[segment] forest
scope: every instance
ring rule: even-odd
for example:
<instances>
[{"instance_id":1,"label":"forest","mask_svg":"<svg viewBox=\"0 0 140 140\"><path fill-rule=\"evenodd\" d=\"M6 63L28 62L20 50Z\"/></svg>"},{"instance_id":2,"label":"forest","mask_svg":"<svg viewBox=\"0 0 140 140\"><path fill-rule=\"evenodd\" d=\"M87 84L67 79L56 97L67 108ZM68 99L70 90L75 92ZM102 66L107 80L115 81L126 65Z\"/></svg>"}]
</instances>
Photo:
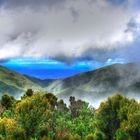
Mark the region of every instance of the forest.
<instances>
[{"instance_id":1,"label":"forest","mask_svg":"<svg viewBox=\"0 0 140 140\"><path fill-rule=\"evenodd\" d=\"M0 106L0 140L140 140L140 104L133 99L128 98L119 93L111 97L108 97L105 101L101 103L98 109L96 109L88 104L87 102L77 99L71 96L69 99L69 104L65 104L63 100L58 100L56 96L51 93L47 93L37 92L34 93L32 89L28 89L25 94L20 100L16 100L14 97L7 94L4 94L1 99Z\"/></svg>"}]
</instances>

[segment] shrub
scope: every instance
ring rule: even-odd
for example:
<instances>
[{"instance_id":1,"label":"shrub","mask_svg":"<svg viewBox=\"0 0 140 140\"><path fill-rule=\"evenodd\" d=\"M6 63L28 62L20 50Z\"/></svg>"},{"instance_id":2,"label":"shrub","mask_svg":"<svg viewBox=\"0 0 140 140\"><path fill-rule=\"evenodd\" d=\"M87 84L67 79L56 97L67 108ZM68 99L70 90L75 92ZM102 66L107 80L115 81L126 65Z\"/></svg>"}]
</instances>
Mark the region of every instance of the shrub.
<instances>
[{"instance_id":1,"label":"shrub","mask_svg":"<svg viewBox=\"0 0 140 140\"><path fill-rule=\"evenodd\" d=\"M4 106L7 110L8 109L11 107L12 107L13 104L15 99L14 98L13 96L10 96L6 94L4 94L1 99L1 103L3 107Z\"/></svg>"},{"instance_id":2,"label":"shrub","mask_svg":"<svg viewBox=\"0 0 140 140\"><path fill-rule=\"evenodd\" d=\"M26 92L26 95L30 97L31 96L33 95L33 90L32 89L28 89Z\"/></svg>"},{"instance_id":3,"label":"shrub","mask_svg":"<svg viewBox=\"0 0 140 140\"><path fill-rule=\"evenodd\" d=\"M94 140L94 136L92 134L88 134L86 137L86 140Z\"/></svg>"}]
</instances>

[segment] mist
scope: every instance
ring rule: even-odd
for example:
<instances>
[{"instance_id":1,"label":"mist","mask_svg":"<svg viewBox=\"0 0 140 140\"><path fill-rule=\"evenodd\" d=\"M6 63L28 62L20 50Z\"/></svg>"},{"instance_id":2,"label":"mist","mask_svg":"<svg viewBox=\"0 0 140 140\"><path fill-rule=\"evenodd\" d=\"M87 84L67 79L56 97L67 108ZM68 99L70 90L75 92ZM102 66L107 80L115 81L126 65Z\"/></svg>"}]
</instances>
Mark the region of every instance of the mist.
<instances>
[{"instance_id":1,"label":"mist","mask_svg":"<svg viewBox=\"0 0 140 140\"><path fill-rule=\"evenodd\" d=\"M66 103L69 103L69 97L72 96L76 97L76 99L80 99L85 101L87 102L94 107L97 108L99 107L100 103L107 99L109 97L117 94L121 94L128 97L133 98L138 101L139 101L140 97L140 93L139 95L140 89L140 65L137 63L130 63L126 64L117 64L102 68L98 70L93 71L74 76L70 78L59 80L51 85L47 90L55 94L59 99L63 99Z\"/></svg>"}]
</instances>

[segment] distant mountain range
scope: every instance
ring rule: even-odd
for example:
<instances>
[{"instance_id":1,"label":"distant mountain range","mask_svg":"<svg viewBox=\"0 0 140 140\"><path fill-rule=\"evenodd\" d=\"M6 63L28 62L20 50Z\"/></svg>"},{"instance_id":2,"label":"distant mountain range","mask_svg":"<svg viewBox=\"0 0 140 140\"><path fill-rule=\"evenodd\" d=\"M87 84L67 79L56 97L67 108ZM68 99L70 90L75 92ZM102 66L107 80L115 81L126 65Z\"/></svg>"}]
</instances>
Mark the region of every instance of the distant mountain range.
<instances>
[{"instance_id":1,"label":"distant mountain range","mask_svg":"<svg viewBox=\"0 0 140 140\"><path fill-rule=\"evenodd\" d=\"M36 91L41 90L51 92L55 94L60 98L66 99L66 101L68 100L69 96L75 96L78 98L84 99L90 101L90 99L96 99L101 100L106 97L110 95L112 95L118 92L122 92L126 95L133 97L133 96L138 97L139 97L140 89L140 65L131 63L129 64L116 64L102 68L92 71L82 73L68 78L56 80L43 80L32 77L25 75L20 74L16 72L1 66L0 67L0 91L1 95L6 92L17 97L21 96L28 88L31 88Z\"/></svg>"}]
</instances>

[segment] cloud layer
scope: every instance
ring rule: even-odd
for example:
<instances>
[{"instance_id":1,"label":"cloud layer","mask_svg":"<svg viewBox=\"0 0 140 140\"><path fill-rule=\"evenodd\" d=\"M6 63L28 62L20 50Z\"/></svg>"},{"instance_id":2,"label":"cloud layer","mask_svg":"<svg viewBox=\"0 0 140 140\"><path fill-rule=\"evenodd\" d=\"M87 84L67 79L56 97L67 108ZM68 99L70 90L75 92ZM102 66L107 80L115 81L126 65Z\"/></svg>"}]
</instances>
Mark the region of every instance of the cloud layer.
<instances>
[{"instance_id":1,"label":"cloud layer","mask_svg":"<svg viewBox=\"0 0 140 140\"><path fill-rule=\"evenodd\" d=\"M122 0L124 1L116 0L76 0L78 1L73 0L69 1L69 0L25 0L20 1L18 0L6 0L4 1L0 1L1 5L0 10L0 58L1 60L13 58L18 57L38 57L51 58L68 62L70 62L74 60L89 59L97 60L101 61L105 61L110 58L121 57L128 59L127 52L131 52L132 47L139 42L138 37L139 37L140 23L140 15L136 5L137 0L134 2L131 0ZM132 49L135 51L135 48Z\"/></svg>"}]
</instances>

